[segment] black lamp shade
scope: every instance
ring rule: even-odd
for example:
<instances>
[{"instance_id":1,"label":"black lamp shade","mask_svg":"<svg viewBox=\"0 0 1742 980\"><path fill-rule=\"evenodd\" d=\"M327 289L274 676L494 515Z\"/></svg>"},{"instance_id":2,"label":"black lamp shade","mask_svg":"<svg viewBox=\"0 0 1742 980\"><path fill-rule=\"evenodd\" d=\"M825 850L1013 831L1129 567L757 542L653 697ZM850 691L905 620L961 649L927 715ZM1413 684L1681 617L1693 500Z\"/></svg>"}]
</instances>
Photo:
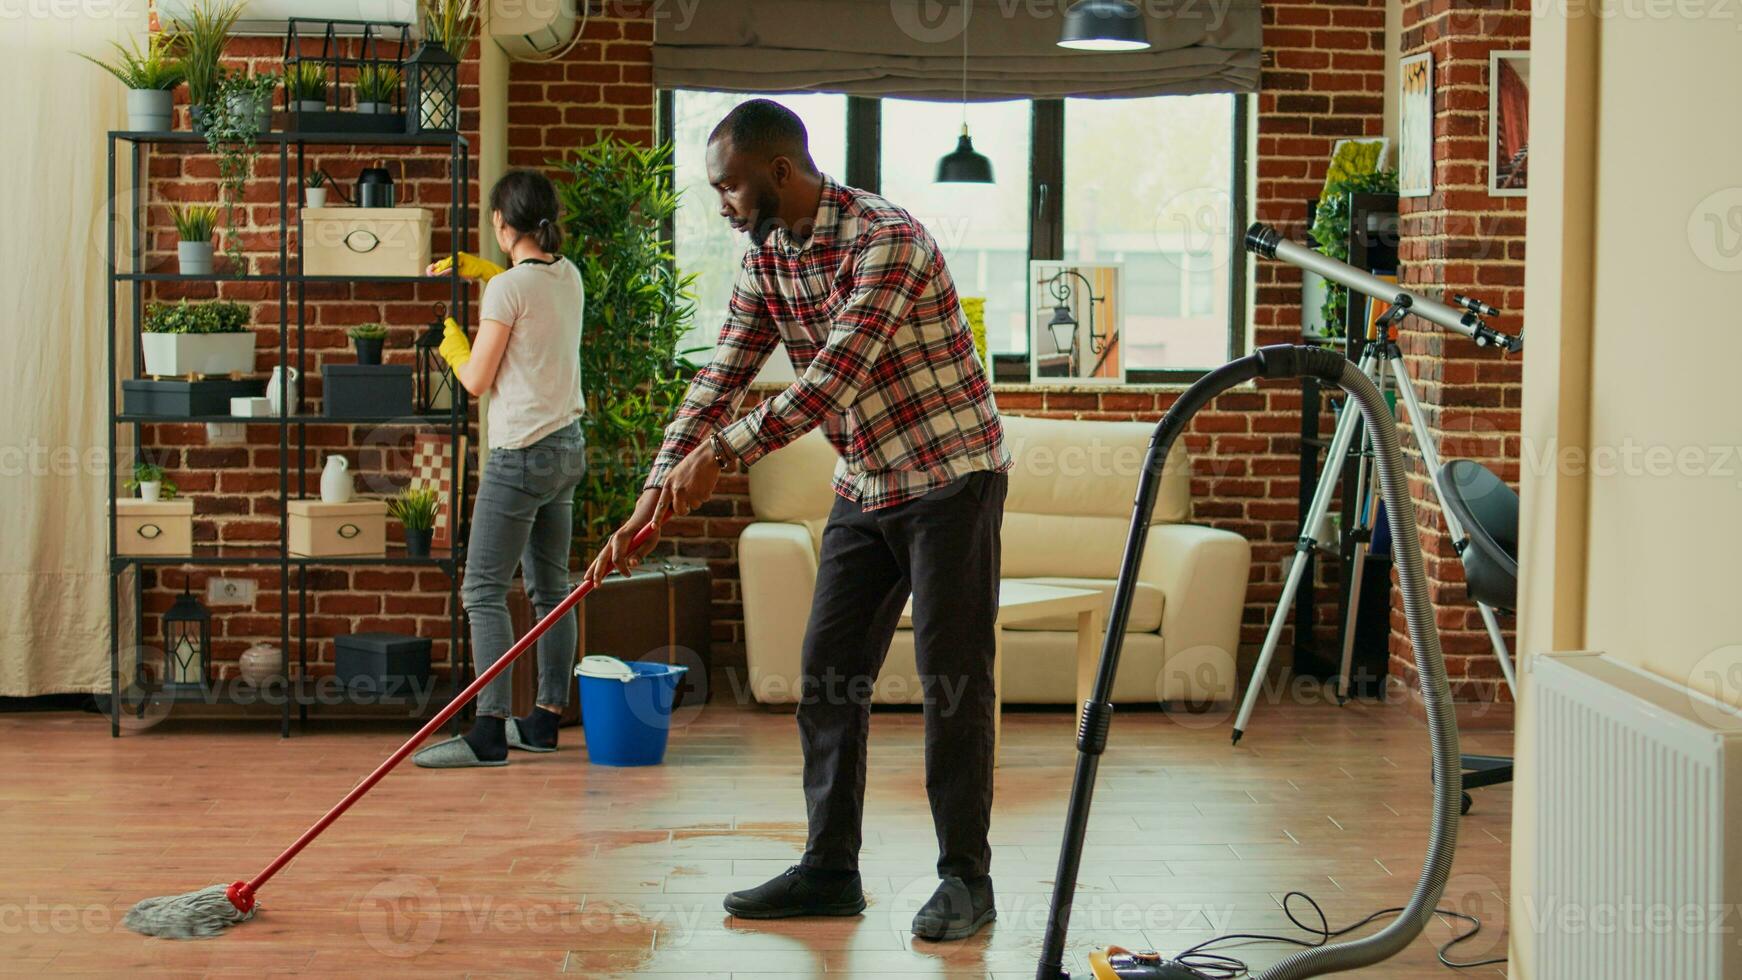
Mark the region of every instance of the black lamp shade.
<instances>
[{"instance_id":1,"label":"black lamp shade","mask_svg":"<svg viewBox=\"0 0 1742 980\"><path fill-rule=\"evenodd\" d=\"M1138 6L1128 0L1080 0L1066 12L1058 47L1089 51L1136 51L1150 48L1144 18Z\"/></svg>"},{"instance_id":2,"label":"black lamp shade","mask_svg":"<svg viewBox=\"0 0 1742 980\"><path fill-rule=\"evenodd\" d=\"M460 122L459 91L459 63L443 46L424 42L403 64L407 103L407 131L411 134L458 131Z\"/></svg>"},{"instance_id":3,"label":"black lamp shade","mask_svg":"<svg viewBox=\"0 0 1742 980\"><path fill-rule=\"evenodd\" d=\"M974 150L970 136L965 132L959 138L957 149L939 159L936 181L942 183L994 183L991 160Z\"/></svg>"}]
</instances>

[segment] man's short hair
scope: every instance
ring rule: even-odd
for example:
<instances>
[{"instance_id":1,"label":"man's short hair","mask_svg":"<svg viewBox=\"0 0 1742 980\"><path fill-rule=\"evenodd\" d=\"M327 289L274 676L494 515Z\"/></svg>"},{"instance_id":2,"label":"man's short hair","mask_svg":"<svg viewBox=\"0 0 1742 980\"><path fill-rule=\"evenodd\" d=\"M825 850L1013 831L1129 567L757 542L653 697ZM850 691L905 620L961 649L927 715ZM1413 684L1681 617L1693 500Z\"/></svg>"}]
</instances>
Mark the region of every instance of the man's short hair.
<instances>
[{"instance_id":1,"label":"man's short hair","mask_svg":"<svg viewBox=\"0 0 1742 980\"><path fill-rule=\"evenodd\" d=\"M809 173L818 172L808 149L808 133L800 117L787 107L768 99L753 99L737 105L715 126L709 137L709 143L725 138L737 150L771 159L776 156L786 156Z\"/></svg>"}]
</instances>

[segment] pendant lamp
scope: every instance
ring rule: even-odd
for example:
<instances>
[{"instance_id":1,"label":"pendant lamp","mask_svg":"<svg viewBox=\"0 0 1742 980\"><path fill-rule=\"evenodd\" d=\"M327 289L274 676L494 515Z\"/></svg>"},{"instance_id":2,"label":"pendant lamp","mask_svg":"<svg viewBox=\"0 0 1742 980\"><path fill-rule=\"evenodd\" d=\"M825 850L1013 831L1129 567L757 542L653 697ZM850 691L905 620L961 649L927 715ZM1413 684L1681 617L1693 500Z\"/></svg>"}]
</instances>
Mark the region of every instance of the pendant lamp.
<instances>
[{"instance_id":1,"label":"pendant lamp","mask_svg":"<svg viewBox=\"0 0 1742 980\"><path fill-rule=\"evenodd\" d=\"M1080 0L1066 12L1058 46L1076 50L1109 52L1145 50L1151 48L1143 16L1137 5L1129 0Z\"/></svg>"},{"instance_id":2,"label":"pendant lamp","mask_svg":"<svg viewBox=\"0 0 1742 980\"><path fill-rule=\"evenodd\" d=\"M991 161L974 149L966 119L967 93L967 47L970 0L961 0L963 13L962 37L963 41L962 72L962 108L963 122L956 149L938 160L936 183L994 183Z\"/></svg>"}]
</instances>

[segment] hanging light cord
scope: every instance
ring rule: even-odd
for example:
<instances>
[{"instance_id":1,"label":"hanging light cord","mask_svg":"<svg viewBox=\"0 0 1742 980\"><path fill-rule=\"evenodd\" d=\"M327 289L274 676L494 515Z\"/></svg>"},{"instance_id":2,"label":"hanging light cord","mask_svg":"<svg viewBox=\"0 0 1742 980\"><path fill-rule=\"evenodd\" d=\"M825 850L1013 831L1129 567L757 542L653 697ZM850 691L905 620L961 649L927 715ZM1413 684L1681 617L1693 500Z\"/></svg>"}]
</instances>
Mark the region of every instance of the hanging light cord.
<instances>
[{"instance_id":1,"label":"hanging light cord","mask_svg":"<svg viewBox=\"0 0 1742 980\"><path fill-rule=\"evenodd\" d=\"M962 31L963 44L962 69L962 121L963 135L967 134L966 106L967 100L968 42L968 29L971 0L962 0L962 5L964 20Z\"/></svg>"}]
</instances>

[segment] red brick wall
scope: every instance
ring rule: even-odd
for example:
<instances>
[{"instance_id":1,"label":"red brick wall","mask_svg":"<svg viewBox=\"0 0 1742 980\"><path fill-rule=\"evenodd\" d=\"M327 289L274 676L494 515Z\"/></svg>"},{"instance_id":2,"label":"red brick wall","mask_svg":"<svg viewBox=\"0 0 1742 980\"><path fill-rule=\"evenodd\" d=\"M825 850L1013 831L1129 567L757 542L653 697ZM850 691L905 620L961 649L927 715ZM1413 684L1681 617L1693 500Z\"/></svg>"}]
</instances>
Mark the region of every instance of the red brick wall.
<instances>
[{"instance_id":1,"label":"red brick wall","mask_svg":"<svg viewBox=\"0 0 1742 980\"><path fill-rule=\"evenodd\" d=\"M1530 0L1420 0L1404 6L1402 53L1432 52L1434 64L1435 133L1433 190L1429 196L1400 201L1400 261L1403 283L1429 295L1471 294L1505 311L1490 325L1510 333L1522 329L1526 198L1491 196L1487 190L1489 51L1529 48ZM1437 328L1424 329L1411 318L1399 339L1443 460L1466 458L1480 460L1516 486L1518 475L1522 355L1504 356ZM1511 701L1479 613L1464 593L1462 568L1418 452L1410 451L1411 478L1429 580L1455 700L1465 702ZM1393 606L1392 672L1417 687L1410 648L1400 610ZM1406 448L1414 445L1410 423L1402 419Z\"/></svg>"},{"instance_id":2,"label":"red brick wall","mask_svg":"<svg viewBox=\"0 0 1742 980\"><path fill-rule=\"evenodd\" d=\"M595 4L579 43L559 60L547 63L514 62L510 68L508 102L508 160L512 167L538 167L576 147L608 137L646 143L654 141L654 94L651 63L654 21L636 3Z\"/></svg>"}]
</instances>

